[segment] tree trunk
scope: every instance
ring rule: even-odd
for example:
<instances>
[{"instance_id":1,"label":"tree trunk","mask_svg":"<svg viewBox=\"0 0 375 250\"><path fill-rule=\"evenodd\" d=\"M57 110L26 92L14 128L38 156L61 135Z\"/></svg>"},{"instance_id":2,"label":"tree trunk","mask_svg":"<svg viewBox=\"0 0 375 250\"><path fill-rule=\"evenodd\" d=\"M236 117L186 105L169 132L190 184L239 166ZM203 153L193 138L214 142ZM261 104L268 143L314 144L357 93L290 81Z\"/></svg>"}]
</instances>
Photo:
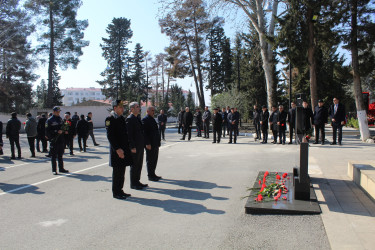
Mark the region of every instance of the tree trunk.
<instances>
[{"instance_id":1,"label":"tree trunk","mask_svg":"<svg viewBox=\"0 0 375 250\"><path fill-rule=\"evenodd\" d=\"M314 28L314 24L312 20L313 16L313 9L309 6L307 13L307 18L309 37L308 59L309 64L310 84L311 106L313 110L318 104L317 82L316 77L316 68L315 49L316 49L315 45Z\"/></svg>"},{"instance_id":2,"label":"tree trunk","mask_svg":"<svg viewBox=\"0 0 375 250\"><path fill-rule=\"evenodd\" d=\"M48 76L48 81L47 100L47 108L52 108L53 104L53 73L55 61L54 48L54 23L53 16L52 7L51 5L49 11L50 17L49 15L50 27L50 46L49 57Z\"/></svg>"},{"instance_id":3,"label":"tree trunk","mask_svg":"<svg viewBox=\"0 0 375 250\"><path fill-rule=\"evenodd\" d=\"M354 92L358 119L361 138L364 143L370 136L368 125L366 109L365 110L362 91L361 82L359 71L358 48L358 37L357 14L358 16L357 2L356 0L352 0L351 13L351 46L352 60L353 74Z\"/></svg>"}]
</instances>

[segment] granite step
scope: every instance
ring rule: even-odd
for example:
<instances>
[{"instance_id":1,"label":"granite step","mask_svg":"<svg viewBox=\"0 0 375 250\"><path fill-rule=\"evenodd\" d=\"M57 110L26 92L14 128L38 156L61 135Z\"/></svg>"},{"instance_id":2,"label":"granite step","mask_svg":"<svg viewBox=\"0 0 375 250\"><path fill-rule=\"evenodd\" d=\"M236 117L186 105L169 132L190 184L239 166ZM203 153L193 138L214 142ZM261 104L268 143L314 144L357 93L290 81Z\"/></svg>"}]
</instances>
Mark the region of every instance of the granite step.
<instances>
[{"instance_id":1,"label":"granite step","mask_svg":"<svg viewBox=\"0 0 375 250\"><path fill-rule=\"evenodd\" d=\"M360 187L373 199L375 199L375 161L365 161L363 162L348 162L348 175L353 181L355 183Z\"/></svg>"}]
</instances>

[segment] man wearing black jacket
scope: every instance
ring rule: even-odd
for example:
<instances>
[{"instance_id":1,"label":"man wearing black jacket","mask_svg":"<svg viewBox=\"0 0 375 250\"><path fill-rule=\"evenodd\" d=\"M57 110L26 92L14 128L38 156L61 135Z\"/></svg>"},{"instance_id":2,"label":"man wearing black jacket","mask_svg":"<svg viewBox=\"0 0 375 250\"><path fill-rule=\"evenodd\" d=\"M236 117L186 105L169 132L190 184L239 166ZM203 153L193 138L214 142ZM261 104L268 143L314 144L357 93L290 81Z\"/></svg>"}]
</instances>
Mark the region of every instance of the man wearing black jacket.
<instances>
[{"instance_id":1,"label":"man wearing black jacket","mask_svg":"<svg viewBox=\"0 0 375 250\"><path fill-rule=\"evenodd\" d=\"M85 118L83 114L79 117L82 118L77 122L76 127L76 131L78 135L78 142L80 150L86 152L86 144L89 131L89 125ZM82 144L83 142L83 146L82 148Z\"/></svg>"},{"instance_id":2,"label":"man wearing black jacket","mask_svg":"<svg viewBox=\"0 0 375 250\"><path fill-rule=\"evenodd\" d=\"M160 135L164 142L165 140L165 132L167 120L167 115L164 114L164 110L160 110L160 113L157 118L158 120L159 127L159 131Z\"/></svg>"},{"instance_id":3,"label":"man wearing black jacket","mask_svg":"<svg viewBox=\"0 0 375 250\"><path fill-rule=\"evenodd\" d=\"M269 112L266 106L264 104L262 107L262 112L260 114L260 122L261 130L263 134L263 141L260 143L265 144L267 143L268 135L268 128Z\"/></svg>"},{"instance_id":4,"label":"man wearing black jacket","mask_svg":"<svg viewBox=\"0 0 375 250\"><path fill-rule=\"evenodd\" d=\"M316 108L315 106L314 118L315 136L315 140L314 144L318 144L319 142L319 134L321 130L321 144L324 145L325 143L325 125L328 121L328 111L324 104L323 100L319 100L318 102L318 106Z\"/></svg>"},{"instance_id":5,"label":"man wearing black jacket","mask_svg":"<svg viewBox=\"0 0 375 250\"><path fill-rule=\"evenodd\" d=\"M106 128L107 132L107 136L110 146L110 165L113 169L112 176L112 189L113 197L117 199L125 199L132 195L124 193L123 189L125 178L125 174L126 166L132 165L132 158L128 142L128 137L125 119L123 115L124 109L122 100L117 100L112 102L113 110L110 116L106 118L105 123Z\"/></svg>"},{"instance_id":6,"label":"man wearing black jacket","mask_svg":"<svg viewBox=\"0 0 375 250\"><path fill-rule=\"evenodd\" d=\"M197 137L201 137L202 135L201 136L202 122L202 114L199 108L197 108L196 111L195 115L194 113L194 118L197 129Z\"/></svg>"},{"instance_id":7,"label":"man wearing black jacket","mask_svg":"<svg viewBox=\"0 0 375 250\"><path fill-rule=\"evenodd\" d=\"M204 133L204 138L209 138L209 129L211 118L211 113L208 108L206 105L205 110L202 116L203 125Z\"/></svg>"},{"instance_id":8,"label":"man wearing black jacket","mask_svg":"<svg viewBox=\"0 0 375 250\"><path fill-rule=\"evenodd\" d=\"M225 137L226 131L228 126L227 117L228 113L227 113L225 108L223 106L222 110L222 114L221 112L222 118L222 137Z\"/></svg>"},{"instance_id":9,"label":"man wearing black jacket","mask_svg":"<svg viewBox=\"0 0 375 250\"><path fill-rule=\"evenodd\" d=\"M76 135L76 128L71 118L70 117L70 112L66 112L64 116L64 120L63 121L65 125L68 129L66 130L64 135L65 147L66 148L68 147L70 151L70 155L74 155L73 150L73 142Z\"/></svg>"},{"instance_id":10,"label":"man wearing black jacket","mask_svg":"<svg viewBox=\"0 0 375 250\"><path fill-rule=\"evenodd\" d=\"M314 117L312 109L309 107L307 102L305 101L303 101L303 107L302 111L304 116L303 125L304 134L307 135L308 133L311 129L314 124Z\"/></svg>"},{"instance_id":11,"label":"man wearing black jacket","mask_svg":"<svg viewBox=\"0 0 375 250\"><path fill-rule=\"evenodd\" d=\"M184 112L185 112L183 108L181 106L181 109L179 113L178 114L178 124L179 122L178 130L178 134L184 133L183 132L182 121Z\"/></svg>"},{"instance_id":12,"label":"man wearing black jacket","mask_svg":"<svg viewBox=\"0 0 375 250\"><path fill-rule=\"evenodd\" d=\"M87 121L89 126L89 131L88 135L91 136L92 140L93 140L94 146L99 146L98 142L97 144L96 142L94 134L94 128L92 118L92 112L89 112L86 118Z\"/></svg>"},{"instance_id":13,"label":"man wearing black jacket","mask_svg":"<svg viewBox=\"0 0 375 250\"><path fill-rule=\"evenodd\" d=\"M295 131L295 127L296 113L296 106L295 102L291 102L291 108L289 109L288 116L288 120L289 134L290 140L288 144L292 144L293 142L293 135Z\"/></svg>"},{"instance_id":14,"label":"man wearing black jacket","mask_svg":"<svg viewBox=\"0 0 375 250\"><path fill-rule=\"evenodd\" d=\"M231 108L231 113L229 113L227 118L230 127L229 128L229 142L227 143L232 143L232 138L234 134L233 142L236 144L238 131L239 117L239 113L234 111L236 110L233 108Z\"/></svg>"},{"instance_id":15,"label":"man wearing black jacket","mask_svg":"<svg viewBox=\"0 0 375 250\"><path fill-rule=\"evenodd\" d=\"M285 145L285 140L286 134L285 136L286 131L286 127L287 117L288 115L286 111L284 111L284 109L283 105L280 105L279 107L279 111L277 115L277 122L279 137L279 144L281 144Z\"/></svg>"},{"instance_id":16,"label":"man wearing black jacket","mask_svg":"<svg viewBox=\"0 0 375 250\"><path fill-rule=\"evenodd\" d=\"M156 175L155 172L157 165L159 152L159 148L161 144L161 136L160 136L157 124L154 118L155 109L152 105L147 108L147 115L142 119L142 123L144 132L145 145L146 151L146 159L148 175L148 179L151 181L158 181L162 178Z\"/></svg>"},{"instance_id":17,"label":"man wearing black jacket","mask_svg":"<svg viewBox=\"0 0 375 250\"><path fill-rule=\"evenodd\" d=\"M338 129L338 144L342 146L342 128L345 123L345 107L344 105L340 103L338 98L334 98L333 101L334 102L331 106L329 112L329 114L332 120L333 137L333 141L330 145L334 145L336 144L337 132Z\"/></svg>"},{"instance_id":18,"label":"man wearing black jacket","mask_svg":"<svg viewBox=\"0 0 375 250\"><path fill-rule=\"evenodd\" d=\"M218 111L220 110L217 108L214 109L214 113L212 116L213 135L213 142L211 143L220 143L221 135L222 117L222 116Z\"/></svg>"},{"instance_id":19,"label":"man wearing black jacket","mask_svg":"<svg viewBox=\"0 0 375 250\"><path fill-rule=\"evenodd\" d=\"M2 136L3 132L2 134L3 127L3 124L0 120L0 155L3 155L3 141Z\"/></svg>"},{"instance_id":20,"label":"man wearing black jacket","mask_svg":"<svg viewBox=\"0 0 375 250\"><path fill-rule=\"evenodd\" d=\"M253 124L255 128L256 136L255 140L256 139L257 139L261 140L261 136L260 121L260 111L257 107L257 105L254 105L253 116Z\"/></svg>"},{"instance_id":21,"label":"man wearing black jacket","mask_svg":"<svg viewBox=\"0 0 375 250\"><path fill-rule=\"evenodd\" d=\"M145 144L144 141L144 135L142 126L142 122L138 116L141 108L137 102L133 102L129 104L130 114L126 119L126 123L127 129L128 134L129 146L131 150L133 162L130 170L131 188L134 189L140 190L148 186L147 184L143 184L140 182L143 163L144 149Z\"/></svg>"},{"instance_id":22,"label":"man wearing black jacket","mask_svg":"<svg viewBox=\"0 0 375 250\"><path fill-rule=\"evenodd\" d=\"M275 144L277 143L278 131L277 120L278 112L276 106L272 106L272 112L269 118L269 121L273 135L274 141L271 143Z\"/></svg>"},{"instance_id":23,"label":"man wearing black jacket","mask_svg":"<svg viewBox=\"0 0 375 250\"><path fill-rule=\"evenodd\" d=\"M11 149L11 159L15 159L15 150L14 145L16 145L18 153L18 159L22 158L21 157L21 149L19 141L19 135L21 127L21 123L18 119L17 117L17 113L13 112L12 114L11 112L11 119L8 120L6 128L6 137L9 138L10 145Z\"/></svg>"},{"instance_id":24,"label":"man wearing black jacket","mask_svg":"<svg viewBox=\"0 0 375 250\"><path fill-rule=\"evenodd\" d=\"M37 129L37 135L42 144L42 152L44 153L48 153L47 146L47 141L45 132L45 128L47 119L45 114L42 114L40 119L38 120Z\"/></svg>"},{"instance_id":25,"label":"man wearing black jacket","mask_svg":"<svg viewBox=\"0 0 375 250\"><path fill-rule=\"evenodd\" d=\"M188 139L190 142L191 136L191 132L193 119L193 115L191 113L188 106L187 108L186 106L182 119L183 133L183 137L179 140L185 140L186 135L188 132Z\"/></svg>"}]
</instances>

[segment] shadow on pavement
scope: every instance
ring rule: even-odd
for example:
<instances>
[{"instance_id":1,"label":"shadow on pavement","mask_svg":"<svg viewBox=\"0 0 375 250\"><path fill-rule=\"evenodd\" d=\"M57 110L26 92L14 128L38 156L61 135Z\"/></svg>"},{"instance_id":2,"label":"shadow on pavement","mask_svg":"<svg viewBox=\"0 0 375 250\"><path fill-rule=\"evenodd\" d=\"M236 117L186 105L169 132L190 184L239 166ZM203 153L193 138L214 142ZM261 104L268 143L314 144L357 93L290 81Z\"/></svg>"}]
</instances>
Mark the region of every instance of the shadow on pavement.
<instances>
[{"instance_id":1,"label":"shadow on pavement","mask_svg":"<svg viewBox=\"0 0 375 250\"><path fill-rule=\"evenodd\" d=\"M217 214L223 214L226 212L222 210L207 209L204 205L193 203L174 200L162 200L142 198L135 197L131 197L125 200L127 202L132 202L137 203L141 205L156 207L159 207L165 209L163 210L170 213L189 214L193 215L196 214L202 213Z\"/></svg>"},{"instance_id":2,"label":"shadow on pavement","mask_svg":"<svg viewBox=\"0 0 375 250\"><path fill-rule=\"evenodd\" d=\"M112 178L110 177L106 177L98 175L89 175L74 173L69 175L68 175L65 177L71 178L80 179L78 180L89 182L95 182L100 181L111 182L112 180Z\"/></svg>"},{"instance_id":3,"label":"shadow on pavement","mask_svg":"<svg viewBox=\"0 0 375 250\"><path fill-rule=\"evenodd\" d=\"M44 194L45 192L40 191L36 190L40 188L39 187L27 184L12 184L0 183L0 191L1 189L4 193L15 194L24 194L28 193L35 194ZM20 190L17 190L18 189Z\"/></svg>"},{"instance_id":4,"label":"shadow on pavement","mask_svg":"<svg viewBox=\"0 0 375 250\"><path fill-rule=\"evenodd\" d=\"M166 179L162 178L164 179L159 180L159 182L169 184L176 185L188 188L203 189L212 189L216 188L231 189L231 187L227 186L219 186L215 183L202 181L192 180L178 180Z\"/></svg>"},{"instance_id":5,"label":"shadow on pavement","mask_svg":"<svg viewBox=\"0 0 375 250\"><path fill-rule=\"evenodd\" d=\"M191 190L181 189L171 189L151 188L147 188L143 190L147 192L152 192L171 196L172 197L184 199L197 200L205 200L209 199L220 200L228 200L228 198L222 197L217 197L213 196L209 193Z\"/></svg>"}]
</instances>

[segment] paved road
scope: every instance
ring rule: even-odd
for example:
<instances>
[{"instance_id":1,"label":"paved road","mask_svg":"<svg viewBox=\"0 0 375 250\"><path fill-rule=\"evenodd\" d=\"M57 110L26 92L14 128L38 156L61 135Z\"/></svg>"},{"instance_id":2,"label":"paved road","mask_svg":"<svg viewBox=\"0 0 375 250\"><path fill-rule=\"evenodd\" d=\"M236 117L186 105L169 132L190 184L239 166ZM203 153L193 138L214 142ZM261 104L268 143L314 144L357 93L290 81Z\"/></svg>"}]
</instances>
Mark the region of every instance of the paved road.
<instances>
[{"instance_id":1,"label":"paved road","mask_svg":"<svg viewBox=\"0 0 375 250\"><path fill-rule=\"evenodd\" d=\"M245 215L244 210L246 190L254 181L259 170L280 171L289 171L298 160L297 145L260 145L245 137L240 137L237 145L227 143L227 138L220 144L211 144L211 141L194 137L192 141L180 141L175 129L167 129L166 142L162 144L157 171L164 178L158 183L147 181L147 174L145 166L142 173L142 183L148 183L150 187L143 191L130 190L129 185L129 170L126 171L125 192L131 193L132 197L124 201L113 199L111 192L111 170L108 166L108 143L105 137L105 130L95 130L100 147L93 147L90 139L88 152L65 157L65 166L72 174L52 176L50 163L40 153L37 159L27 159L10 161L7 157L0 158L0 249L189 249L329 249L330 245L320 216L259 216ZM25 145L23 156L30 156ZM5 154L10 155L6 147Z\"/></svg>"}]
</instances>

